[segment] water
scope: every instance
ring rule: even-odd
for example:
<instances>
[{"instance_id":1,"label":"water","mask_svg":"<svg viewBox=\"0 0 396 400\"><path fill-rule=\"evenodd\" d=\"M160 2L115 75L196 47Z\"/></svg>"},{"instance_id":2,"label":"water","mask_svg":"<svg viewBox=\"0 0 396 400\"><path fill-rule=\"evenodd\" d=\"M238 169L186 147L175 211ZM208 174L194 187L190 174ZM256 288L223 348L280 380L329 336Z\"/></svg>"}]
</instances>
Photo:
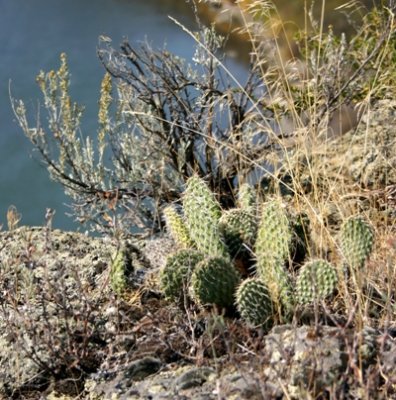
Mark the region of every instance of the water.
<instances>
[{"instance_id":1,"label":"water","mask_svg":"<svg viewBox=\"0 0 396 400\"><path fill-rule=\"evenodd\" d=\"M35 77L41 69L47 71L59 67L59 53L66 51L72 76L71 94L74 100L87 107L83 123L84 133L96 132L97 103L99 86L104 72L96 56L96 50L99 34L111 37L115 46L126 36L132 44L146 40L156 49L166 44L167 49L190 61L194 51L194 41L168 18L170 14L190 29L195 29L195 21L190 8L183 0L0 0L0 224L6 225L6 213L9 205L15 205L22 216L22 225L43 225L46 207L55 208L54 227L65 229L75 229L79 226L65 214L71 210L66 206L68 199L63 193L62 187L50 180L46 169L30 143L24 136L13 115L9 95L10 89L13 97L23 99L28 107L37 108L37 101L41 99L39 90L35 83ZM245 67L231 60L228 65L237 78L242 80L246 73Z\"/></svg>"}]
</instances>

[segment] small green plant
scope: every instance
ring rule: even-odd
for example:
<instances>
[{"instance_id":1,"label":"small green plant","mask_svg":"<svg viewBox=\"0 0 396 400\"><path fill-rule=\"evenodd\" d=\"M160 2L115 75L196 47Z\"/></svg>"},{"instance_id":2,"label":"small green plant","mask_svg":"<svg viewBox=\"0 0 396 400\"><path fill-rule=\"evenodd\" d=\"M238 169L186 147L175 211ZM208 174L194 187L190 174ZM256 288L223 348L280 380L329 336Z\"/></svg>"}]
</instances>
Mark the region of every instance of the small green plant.
<instances>
[{"instance_id":1,"label":"small green plant","mask_svg":"<svg viewBox=\"0 0 396 400\"><path fill-rule=\"evenodd\" d=\"M110 283L113 291L119 295L121 295L127 291L131 286L132 282L130 280L133 274L133 268L131 255L130 250L127 244L121 247L115 254L111 265L110 274Z\"/></svg>"},{"instance_id":2,"label":"small green plant","mask_svg":"<svg viewBox=\"0 0 396 400\"><path fill-rule=\"evenodd\" d=\"M235 290L240 280L240 276L239 273L229 261L223 258L217 257L209 257L199 263L196 267L191 278L191 290L193 299L202 306L211 305L216 305L220 307L225 308L232 306L234 302L234 298Z\"/></svg>"},{"instance_id":3,"label":"small green plant","mask_svg":"<svg viewBox=\"0 0 396 400\"><path fill-rule=\"evenodd\" d=\"M315 260L306 263L299 272L296 283L296 298L298 303L302 305L308 304L323 300L333 294L338 284L338 279L337 272L333 266L328 262L324 260Z\"/></svg>"},{"instance_id":4,"label":"small green plant","mask_svg":"<svg viewBox=\"0 0 396 400\"><path fill-rule=\"evenodd\" d=\"M237 308L243 319L253 326L260 326L265 328L269 328L273 321L274 312L270 293L268 288L260 279L254 278L249 278L242 282L238 288L236 294L236 302Z\"/></svg>"},{"instance_id":5,"label":"small green plant","mask_svg":"<svg viewBox=\"0 0 396 400\"><path fill-rule=\"evenodd\" d=\"M374 242L374 234L373 229L361 216L353 216L346 220L341 226L340 237L342 252L350 268L354 269L356 271L363 267L372 250Z\"/></svg>"},{"instance_id":6,"label":"small green plant","mask_svg":"<svg viewBox=\"0 0 396 400\"><path fill-rule=\"evenodd\" d=\"M204 259L204 255L202 253L189 249L183 249L172 255L168 258L164 267L160 272L160 286L166 298L176 302L183 300L184 295L188 293L188 289L192 273L197 264Z\"/></svg>"}]
</instances>

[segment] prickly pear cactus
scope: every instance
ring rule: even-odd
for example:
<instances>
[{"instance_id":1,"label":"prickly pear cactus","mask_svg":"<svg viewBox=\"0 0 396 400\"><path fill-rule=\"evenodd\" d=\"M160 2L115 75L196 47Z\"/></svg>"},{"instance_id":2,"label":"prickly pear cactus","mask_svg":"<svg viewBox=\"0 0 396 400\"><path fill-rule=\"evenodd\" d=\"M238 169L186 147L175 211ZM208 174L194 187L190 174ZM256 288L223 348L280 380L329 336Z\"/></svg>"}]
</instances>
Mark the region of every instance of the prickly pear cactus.
<instances>
[{"instance_id":1,"label":"prickly pear cactus","mask_svg":"<svg viewBox=\"0 0 396 400\"><path fill-rule=\"evenodd\" d=\"M219 204L210 190L202 179L197 176L192 176L187 182L187 186L183 196L183 205L186 223L190 236L198 249L208 255L217 256L228 257L227 249L221 238L219 227L219 220L221 216L221 209Z\"/></svg>"},{"instance_id":2,"label":"prickly pear cactus","mask_svg":"<svg viewBox=\"0 0 396 400\"><path fill-rule=\"evenodd\" d=\"M323 300L333 294L338 284L338 277L335 268L328 262L324 260L315 260L306 263L299 272L296 283L296 298L298 303L302 305L312 303Z\"/></svg>"},{"instance_id":3,"label":"prickly pear cactus","mask_svg":"<svg viewBox=\"0 0 396 400\"><path fill-rule=\"evenodd\" d=\"M286 211L283 207L281 201L274 200L263 205L261 219L259 223L257 237L255 245L255 250L257 261L256 267L258 275L268 287L270 291L272 300L276 307L279 314L284 315L289 314L293 308L293 296L288 274L284 266L285 262L290 258L290 249L292 241L292 233Z\"/></svg>"},{"instance_id":4,"label":"prickly pear cactus","mask_svg":"<svg viewBox=\"0 0 396 400\"><path fill-rule=\"evenodd\" d=\"M193 299L202 306L209 305L215 305L225 308L231 306L234 302L234 296L235 290L240 280L240 276L238 271L234 267L228 260L220 257L209 257L199 263L192 274L190 287Z\"/></svg>"},{"instance_id":5,"label":"prickly pear cactus","mask_svg":"<svg viewBox=\"0 0 396 400\"><path fill-rule=\"evenodd\" d=\"M250 211L254 210L254 209L256 205L256 192L254 188L248 184L245 183L240 186L238 191L237 200L238 207L242 209Z\"/></svg>"},{"instance_id":6,"label":"prickly pear cactus","mask_svg":"<svg viewBox=\"0 0 396 400\"><path fill-rule=\"evenodd\" d=\"M247 253L247 249L244 244L250 248L252 247L256 236L257 228L256 220L253 214L249 211L237 208L225 211L221 217L219 223L219 227L231 256L234 257L238 255Z\"/></svg>"},{"instance_id":7,"label":"prickly pear cactus","mask_svg":"<svg viewBox=\"0 0 396 400\"><path fill-rule=\"evenodd\" d=\"M167 229L171 236L180 248L185 249L190 248L194 248L194 244L190 237L188 230L182 218L173 206L169 206L164 209L164 213L165 221Z\"/></svg>"},{"instance_id":8,"label":"prickly pear cactus","mask_svg":"<svg viewBox=\"0 0 396 400\"><path fill-rule=\"evenodd\" d=\"M133 268L131 255L129 246L125 244L114 254L113 259L111 266L110 273L110 284L114 292L121 296L131 285L131 279L133 275Z\"/></svg>"},{"instance_id":9,"label":"prickly pear cactus","mask_svg":"<svg viewBox=\"0 0 396 400\"><path fill-rule=\"evenodd\" d=\"M271 298L268 287L260 280L256 278L249 278L242 282L238 288L236 294L236 302L237 308L243 319L244 319L250 324L254 326L261 326L268 329L272 323L274 313Z\"/></svg>"},{"instance_id":10,"label":"prickly pear cactus","mask_svg":"<svg viewBox=\"0 0 396 400\"><path fill-rule=\"evenodd\" d=\"M178 302L182 300L187 291L184 290L188 288L192 273L197 264L204 259L205 256L200 252L190 249L183 249L172 255L168 258L165 265L160 272L160 287L167 299Z\"/></svg>"},{"instance_id":11,"label":"prickly pear cactus","mask_svg":"<svg viewBox=\"0 0 396 400\"><path fill-rule=\"evenodd\" d=\"M358 269L363 267L372 250L374 242L374 233L372 228L361 216L354 216L349 218L342 224L340 234L342 252L349 266L352 268Z\"/></svg>"}]
</instances>

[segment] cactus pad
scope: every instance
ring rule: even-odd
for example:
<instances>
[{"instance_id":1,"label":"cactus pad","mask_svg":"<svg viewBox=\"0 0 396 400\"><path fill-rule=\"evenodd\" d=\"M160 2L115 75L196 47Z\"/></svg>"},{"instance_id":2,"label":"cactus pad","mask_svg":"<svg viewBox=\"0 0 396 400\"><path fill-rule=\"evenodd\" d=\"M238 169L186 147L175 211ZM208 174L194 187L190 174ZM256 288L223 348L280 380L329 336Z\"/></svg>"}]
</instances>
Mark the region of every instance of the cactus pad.
<instances>
[{"instance_id":1,"label":"cactus pad","mask_svg":"<svg viewBox=\"0 0 396 400\"><path fill-rule=\"evenodd\" d=\"M273 308L270 294L266 285L260 280L256 278L245 279L238 288L236 294L236 300L237 308L243 319L244 319L250 324L254 326L262 326L268 328L271 324L273 316Z\"/></svg>"},{"instance_id":2,"label":"cactus pad","mask_svg":"<svg viewBox=\"0 0 396 400\"><path fill-rule=\"evenodd\" d=\"M110 284L114 292L121 295L126 291L131 284L130 280L133 276L133 269L132 260L129 249L130 250L128 245L125 245L115 253L111 266L110 273Z\"/></svg>"},{"instance_id":3,"label":"cactus pad","mask_svg":"<svg viewBox=\"0 0 396 400\"><path fill-rule=\"evenodd\" d=\"M338 282L337 272L331 264L324 260L315 260L307 263L301 268L296 283L296 296L299 304L308 304L319 300L323 300L334 292L337 286Z\"/></svg>"},{"instance_id":4,"label":"cactus pad","mask_svg":"<svg viewBox=\"0 0 396 400\"><path fill-rule=\"evenodd\" d=\"M210 190L202 179L197 176L192 176L187 182L187 186L183 198L183 205L186 223L190 236L198 249L208 255L228 257L226 247L221 238L219 227L219 220L221 216L221 209L219 204Z\"/></svg>"},{"instance_id":5,"label":"cactus pad","mask_svg":"<svg viewBox=\"0 0 396 400\"><path fill-rule=\"evenodd\" d=\"M160 286L166 298L177 302L183 299L185 293L184 289L188 287L192 273L197 264L204 259L204 255L191 249L183 249L168 258L165 265L160 273Z\"/></svg>"},{"instance_id":6,"label":"cactus pad","mask_svg":"<svg viewBox=\"0 0 396 400\"><path fill-rule=\"evenodd\" d=\"M180 248L184 249L189 248L193 248L194 245L191 239L187 228L183 220L176 210L174 206L169 206L164 209L164 213L165 221L167 229L171 236Z\"/></svg>"},{"instance_id":7,"label":"cactus pad","mask_svg":"<svg viewBox=\"0 0 396 400\"><path fill-rule=\"evenodd\" d=\"M269 288L273 302L277 306L279 314L288 313L293 309L293 303L292 292L287 272L284 266L285 262L290 258L290 249L292 241L292 233L286 211L279 200L273 200L263 206L261 219L259 224L257 237L255 245L255 250L257 261L256 267L258 275Z\"/></svg>"},{"instance_id":8,"label":"cactus pad","mask_svg":"<svg viewBox=\"0 0 396 400\"><path fill-rule=\"evenodd\" d=\"M256 193L253 187L248 184L245 183L240 186L239 189L237 197L237 203L239 208L250 211L255 208L256 204Z\"/></svg>"},{"instance_id":9,"label":"cactus pad","mask_svg":"<svg viewBox=\"0 0 396 400\"><path fill-rule=\"evenodd\" d=\"M374 233L372 227L360 216L349 217L342 225L340 234L341 238L341 244L342 252L346 260L350 267L359 269L363 267L372 250L374 242Z\"/></svg>"},{"instance_id":10,"label":"cactus pad","mask_svg":"<svg viewBox=\"0 0 396 400\"><path fill-rule=\"evenodd\" d=\"M192 296L197 303L203 306L208 305L216 305L220 307L230 307L234 302L234 295L236 287L240 280L240 276L237 270L227 260L220 257L210 257L200 262L196 267L191 278L191 287Z\"/></svg>"},{"instance_id":11,"label":"cactus pad","mask_svg":"<svg viewBox=\"0 0 396 400\"><path fill-rule=\"evenodd\" d=\"M254 216L248 211L241 209L230 209L232 210L225 211L220 219L219 224L220 230L230 253L233 257L241 253L247 252L243 245L245 244L250 247L253 245L257 230L257 225Z\"/></svg>"}]
</instances>

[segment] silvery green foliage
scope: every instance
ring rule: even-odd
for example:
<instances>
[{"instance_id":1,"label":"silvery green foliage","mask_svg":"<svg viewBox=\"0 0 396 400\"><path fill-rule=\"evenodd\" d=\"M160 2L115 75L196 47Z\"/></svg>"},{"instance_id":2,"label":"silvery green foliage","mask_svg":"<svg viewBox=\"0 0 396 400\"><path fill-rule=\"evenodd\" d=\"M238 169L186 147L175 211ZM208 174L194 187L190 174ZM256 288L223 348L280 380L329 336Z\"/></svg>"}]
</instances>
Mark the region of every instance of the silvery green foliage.
<instances>
[{"instance_id":1,"label":"silvery green foliage","mask_svg":"<svg viewBox=\"0 0 396 400\"><path fill-rule=\"evenodd\" d=\"M226 308L230 306L234 303L234 294L240 279L239 273L231 263L226 259L219 257L209 257L199 263L194 270L192 275L190 288L193 299L202 306L211 305L215 305Z\"/></svg>"},{"instance_id":2,"label":"silvery green foliage","mask_svg":"<svg viewBox=\"0 0 396 400\"><path fill-rule=\"evenodd\" d=\"M342 252L349 266L352 268L358 269L363 267L372 250L374 242L374 235L373 228L360 216L353 216L348 219L342 224L340 234Z\"/></svg>"},{"instance_id":3,"label":"silvery green foliage","mask_svg":"<svg viewBox=\"0 0 396 400\"><path fill-rule=\"evenodd\" d=\"M192 176L187 182L185 191L183 195L183 206L186 223L190 237L198 249L208 255L213 256L219 256L228 257L228 253L225 245L221 237L219 226L219 220L221 216L221 209L219 204L214 195L203 180L197 176Z\"/></svg>"},{"instance_id":4,"label":"silvery green foliage","mask_svg":"<svg viewBox=\"0 0 396 400\"><path fill-rule=\"evenodd\" d=\"M108 38L100 43L98 55L107 72L100 91L97 136L84 135L80 124L84 109L72 101L69 88L70 80L65 54L61 56L61 65L58 71L40 72L37 81L43 95L48 124L42 123L39 118L31 125L24 102L13 101L15 114L25 134L38 150L54 180L60 183L71 198L75 217L80 223L89 223L96 230L110 232L119 236L126 233L158 230L161 226L157 207L179 199L187 178L195 171L200 177L207 176L212 187L225 187L224 195L232 199L235 182L237 159L251 159L251 147L241 145L238 155L228 149L228 144L237 145L240 140L249 141L249 126L257 110L248 102L253 93L258 93L261 82L257 79L250 79L246 87L239 89L224 76L220 80L221 68L215 55L222 41L213 31L204 29L197 43L196 65L191 64L166 50L153 50L147 44L135 49L126 41L116 50ZM243 174L248 174L252 167L250 161L245 163ZM245 134L236 136L237 131Z\"/></svg>"},{"instance_id":5,"label":"silvery green foliage","mask_svg":"<svg viewBox=\"0 0 396 400\"><path fill-rule=\"evenodd\" d=\"M160 272L160 285L165 297L176 302L181 301L186 294L189 286L191 276L198 262L202 261L204 259L204 255L192 249L184 249L168 257L165 265Z\"/></svg>"},{"instance_id":6,"label":"silvery green foliage","mask_svg":"<svg viewBox=\"0 0 396 400\"><path fill-rule=\"evenodd\" d=\"M333 294L337 287L338 283L338 279L337 272L333 266L328 262L324 260L316 260L305 263L299 272L296 283L296 296L298 303L302 305L324 300L332 294Z\"/></svg>"},{"instance_id":7,"label":"silvery green foliage","mask_svg":"<svg viewBox=\"0 0 396 400\"><path fill-rule=\"evenodd\" d=\"M255 278L250 278L243 281L239 286L236 293L236 302L237 308L243 319L244 319L250 324L254 326L270 327L273 319L274 313L271 297L268 287L259 279Z\"/></svg>"}]
</instances>

